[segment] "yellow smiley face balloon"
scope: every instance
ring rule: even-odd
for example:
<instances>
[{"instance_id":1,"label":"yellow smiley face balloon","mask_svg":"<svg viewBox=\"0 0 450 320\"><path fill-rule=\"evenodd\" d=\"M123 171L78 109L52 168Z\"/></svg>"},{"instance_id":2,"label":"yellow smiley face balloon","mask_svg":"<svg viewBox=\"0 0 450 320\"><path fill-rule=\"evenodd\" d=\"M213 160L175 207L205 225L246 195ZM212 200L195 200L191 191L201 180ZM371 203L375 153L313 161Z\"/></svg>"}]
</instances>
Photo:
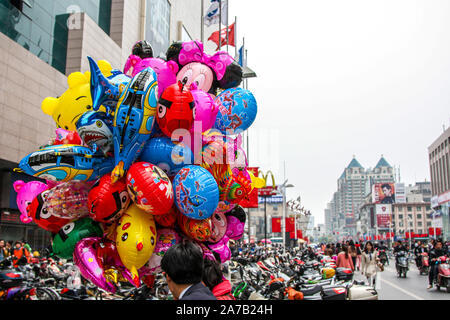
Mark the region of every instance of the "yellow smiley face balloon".
<instances>
[{"instance_id":1,"label":"yellow smiley face balloon","mask_svg":"<svg viewBox=\"0 0 450 320\"><path fill-rule=\"evenodd\" d=\"M153 253L157 239L156 228L153 215L147 213L139 208L134 204L132 204L123 215L119 221L116 228L116 245L118 253L123 264L132 274L134 283L139 287L139 280L138 269L144 266Z\"/></svg>"},{"instance_id":2,"label":"yellow smiley face balloon","mask_svg":"<svg viewBox=\"0 0 450 320\"><path fill-rule=\"evenodd\" d=\"M88 111L92 111L92 101L90 89L90 72L80 73L82 72L73 72L68 77L68 84L69 88L58 98L48 97L43 100L41 107L44 113L52 116L58 128L72 131L76 131L76 123L81 116ZM97 62L105 77L111 76L112 67L106 60L101 60ZM106 111L102 106L99 111Z\"/></svg>"}]
</instances>

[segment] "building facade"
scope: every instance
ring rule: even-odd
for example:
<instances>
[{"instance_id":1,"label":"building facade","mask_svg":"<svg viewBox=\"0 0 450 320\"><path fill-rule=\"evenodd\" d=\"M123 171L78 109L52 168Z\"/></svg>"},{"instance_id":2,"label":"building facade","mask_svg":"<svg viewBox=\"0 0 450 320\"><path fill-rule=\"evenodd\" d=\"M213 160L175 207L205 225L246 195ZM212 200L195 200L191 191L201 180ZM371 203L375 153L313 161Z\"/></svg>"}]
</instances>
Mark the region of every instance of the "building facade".
<instances>
[{"instance_id":1,"label":"building facade","mask_svg":"<svg viewBox=\"0 0 450 320\"><path fill-rule=\"evenodd\" d=\"M428 147L429 161L431 180L431 186L432 196L431 201L434 217L441 222L437 226L442 228L442 234L444 239L446 240L450 239L450 159L450 126Z\"/></svg>"},{"instance_id":2,"label":"building facade","mask_svg":"<svg viewBox=\"0 0 450 320\"><path fill-rule=\"evenodd\" d=\"M386 160L382 155L380 159L374 168L365 169L354 156L351 161L345 169L337 181L337 191L333 194L333 198L327 205L327 214L329 214L329 218L325 217L325 221L328 221L327 229L332 230L332 234L336 239L346 237L356 237L365 223L370 223L361 217L360 206L365 203L366 196L371 193L373 185L379 183L391 183L395 182L395 174L394 169Z\"/></svg>"},{"instance_id":3,"label":"building facade","mask_svg":"<svg viewBox=\"0 0 450 320\"><path fill-rule=\"evenodd\" d=\"M0 237L9 240L25 239L35 248L39 249L49 244L50 235L32 223L26 225L21 223L15 200L16 194L12 187L13 182L17 180L31 181L36 179L13 171L22 157L44 145L54 136L55 124L52 118L41 111L41 103L47 96L58 97L68 88L67 77L70 73L78 71L84 72L89 70L87 55L97 60L104 59L111 63L113 68L122 69L132 47L137 41L145 39L155 46L155 56L162 55L172 41L185 40L188 33L190 39L200 39L202 2L197 0L41 0L0 0L0 117ZM205 48L214 47L212 43Z\"/></svg>"}]
</instances>

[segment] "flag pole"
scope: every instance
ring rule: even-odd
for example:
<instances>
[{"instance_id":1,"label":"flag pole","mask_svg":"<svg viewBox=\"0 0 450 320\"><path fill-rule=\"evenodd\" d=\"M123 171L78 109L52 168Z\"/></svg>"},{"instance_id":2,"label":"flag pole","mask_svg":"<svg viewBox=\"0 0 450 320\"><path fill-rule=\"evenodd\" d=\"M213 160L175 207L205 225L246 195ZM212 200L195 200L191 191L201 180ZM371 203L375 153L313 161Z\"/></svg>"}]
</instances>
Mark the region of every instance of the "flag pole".
<instances>
[{"instance_id":1,"label":"flag pole","mask_svg":"<svg viewBox=\"0 0 450 320\"><path fill-rule=\"evenodd\" d=\"M204 17L204 2L203 0L199 0L201 1L201 41L203 44L204 40L204 19L203 21Z\"/></svg>"},{"instance_id":2,"label":"flag pole","mask_svg":"<svg viewBox=\"0 0 450 320\"><path fill-rule=\"evenodd\" d=\"M221 0L219 0L219 52L221 49L222 44L221 39L221 24L222 12L221 7L222 9L221 3L222 5Z\"/></svg>"},{"instance_id":3,"label":"flag pole","mask_svg":"<svg viewBox=\"0 0 450 320\"><path fill-rule=\"evenodd\" d=\"M227 1L226 4L227 8L225 9L227 10L226 13L226 47L227 53L229 53L228 49L229 49L229 32L228 27L229 29L229 18L228 20L229 14L229 9L228 4L229 6L229 1Z\"/></svg>"},{"instance_id":4,"label":"flag pole","mask_svg":"<svg viewBox=\"0 0 450 320\"><path fill-rule=\"evenodd\" d=\"M237 43L237 18L235 15L234 30L234 38L236 42L235 45L235 57L237 57L238 50L237 47L238 46Z\"/></svg>"}]
</instances>

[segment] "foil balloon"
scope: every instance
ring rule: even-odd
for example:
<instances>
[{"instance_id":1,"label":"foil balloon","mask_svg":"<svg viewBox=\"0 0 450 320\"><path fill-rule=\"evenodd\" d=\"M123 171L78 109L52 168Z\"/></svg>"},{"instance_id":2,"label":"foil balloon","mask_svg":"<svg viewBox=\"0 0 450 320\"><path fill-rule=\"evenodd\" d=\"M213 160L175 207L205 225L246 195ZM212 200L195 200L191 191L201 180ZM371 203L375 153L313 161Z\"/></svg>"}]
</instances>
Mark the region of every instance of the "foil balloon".
<instances>
[{"instance_id":1,"label":"foil balloon","mask_svg":"<svg viewBox=\"0 0 450 320\"><path fill-rule=\"evenodd\" d=\"M156 244L156 236L157 238L156 228L153 216L143 211L134 204L132 204L124 214L117 225L116 231L117 235L116 240L117 251L123 264L132 274L133 281L138 287L140 282L139 278L138 269L144 266L153 253L154 248Z\"/></svg>"},{"instance_id":2,"label":"foil balloon","mask_svg":"<svg viewBox=\"0 0 450 320\"><path fill-rule=\"evenodd\" d=\"M178 129L190 130L193 123L195 111L195 104L194 99L190 91L180 82L170 86L163 92L158 102L157 114L156 119L159 127L166 136L171 137L174 131Z\"/></svg>"},{"instance_id":3,"label":"foil balloon","mask_svg":"<svg viewBox=\"0 0 450 320\"><path fill-rule=\"evenodd\" d=\"M193 163L193 154L190 148L186 146L183 142L173 142L169 137L157 137L151 139L146 143L140 156L140 160L154 164L160 168L169 176L174 176L182 168L186 165Z\"/></svg>"},{"instance_id":4,"label":"foil balloon","mask_svg":"<svg viewBox=\"0 0 450 320\"><path fill-rule=\"evenodd\" d=\"M220 262L223 263L231 259L231 252L228 246L229 237L225 236L221 239L221 240L216 243L207 245L209 249L215 252L220 258Z\"/></svg>"},{"instance_id":5,"label":"foil balloon","mask_svg":"<svg viewBox=\"0 0 450 320\"><path fill-rule=\"evenodd\" d=\"M82 140L89 148L97 150L97 153L106 156L112 156L113 150L113 128L112 126L113 118L109 116L104 112L89 111L83 114L79 119L76 124L77 131Z\"/></svg>"},{"instance_id":6,"label":"foil balloon","mask_svg":"<svg viewBox=\"0 0 450 320\"><path fill-rule=\"evenodd\" d=\"M89 212L87 199L88 200L89 191L91 186L85 182L73 180L75 181L69 181L58 185L41 193L41 197L45 200L41 209L48 212L48 214L65 219L72 220L87 216Z\"/></svg>"},{"instance_id":7,"label":"foil balloon","mask_svg":"<svg viewBox=\"0 0 450 320\"><path fill-rule=\"evenodd\" d=\"M126 179L126 182L129 194L137 206L146 212L155 215L163 214L167 213L174 203L172 184L170 180L163 170L156 166L146 162L137 162L132 165L128 171Z\"/></svg>"},{"instance_id":8,"label":"foil balloon","mask_svg":"<svg viewBox=\"0 0 450 320\"><path fill-rule=\"evenodd\" d=\"M194 134L194 132L200 133L200 134L212 128L213 127L219 110L213 99L211 95L201 90L198 90L196 85L192 83L191 88L191 93L194 99L195 105L195 116L193 125L190 130L192 137Z\"/></svg>"},{"instance_id":9,"label":"foil balloon","mask_svg":"<svg viewBox=\"0 0 450 320\"><path fill-rule=\"evenodd\" d=\"M227 219L224 213L217 210L216 210L212 216L211 218L212 226L212 231L210 239L208 241L212 243L216 243L220 240L222 239L226 232L227 228Z\"/></svg>"},{"instance_id":10,"label":"foil balloon","mask_svg":"<svg viewBox=\"0 0 450 320\"><path fill-rule=\"evenodd\" d=\"M61 128L57 128L55 131L56 135L55 141L54 141L53 145L60 145L69 144L80 145L82 142L80 137L76 131L69 131Z\"/></svg>"},{"instance_id":11,"label":"foil balloon","mask_svg":"<svg viewBox=\"0 0 450 320\"><path fill-rule=\"evenodd\" d=\"M162 215L154 215L155 222L159 225L167 228L174 227L177 220L178 215L181 215L176 207L177 206L172 206L172 208L166 213Z\"/></svg>"},{"instance_id":12,"label":"foil balloon","mask_svg":"<svg viewBox=\"0 0 450 320\"><path fill-rule=\"evenodd\" d=\"M57 233L64 225L68 223L68 219L52 215L47 208L45 203L47 190L37 195L28 207L27 206L27 211L29 215L38 226L52 233Z\"/></svg>"},{"instance_id":13,"label":"foil balloon","mask_svg":"<svg viewBox=\"0 0 450 320\"><path fill-rule=\"evenodd\" d=\"M33 181L26 183L22 180L18 180L13 183L14 190L17 192L16 200L19 211L21 212L20 219L23 223L29 223L34 220L28 215L27 208L36 197L41 193L49 188L47 184L37 181Z\"/></svg>"},{"instance_id":14,"label":"foil balloon","mask_svg":"<svg viewBox=\"0 0 450 320\"><path fill-rule=\"evenodd\" d=\"M236 206L230 211L226 213L227 221L227 227L226 236L230 238L230 239L237 240L241 238L243 236L246 219L246 215L245 212L241 206Z\"/></svg>"},{"instance_id":15,"label":"foil balloon","mask_svg":"<svg viewBox=\"0 0 450 320\"><path fill-rule=\"evenodd\" d=\"M183 233L190 238L201 242L209 240L211 235L212 231L211 219L209 218L201 220L191 219L184 215L180 214L177 219L178 224Z\"/></svg>"},{"instance_id":16,"label":"foil balloon","mask_svg":"<svg viewBox=\"0 0 450 320\"><path fill-rule=\"evenodd\" d=\"M95 285L100 288L111 293L115 293L117 289L113 282L107 280L104 274L104 267L97 257L97 250L99 243L103 240L99 237L91 237L80 240L76 245L73 254L73 258L75 265L77 265L83 277L90 281Z\"/></svg>"},{"instance_id":17,"label":"foil balloon","mask_svg":"<svg viewBox=\"0 0 450 320\"><path fill-rule=\"evenodd\" d=\"M237 134L248 129L252 124L256 118L257 110L257 103L252 93L246 89L238 88L231 88L222 92L216 97L215 102L219 109L214 127L220 130L223 134L230 135Z\"/></svg>"},{"instance_id":18,"label":"foil balloon","mask_svg":"<svg viewBox=\"0 0 450 320\"><path fill-rule=\"evenodd\" d=\"M88 218L84 218L73 222L70 222L62 227L54 237L53 239L52 248L55 255L61 258L66 259L72 259L74 250L77 243L84 238L92 237L97 236L102 236L103 231L98 223Z\"/></svg>"},{"instance_id":19,"label":"foil balloon","mask_svg":"<svg viewBox=\"0 0 450 320\"><path fill-rule=\"evenodd\" d=\"M113 183L124 176L125 172L137 158L142 150L144 144L150 137L154 121L158 99L157 92L158 88L157 81L157 74L150 68L144 69L131 79L127 85L123 87L123 85L116 86L110 83L104 77L93 59L89 58L91 73L91 89L93 100L93 106L94 110L107 99L105 96L112 97L112 100L118 99L114 112L113 129L114 158L115 168L112 170L111 177Z\"/></svg>"},{"instance_id":20,"label":"foil balloon","mask_svg":"<svg viewBox=\"0 0 450 320\"><path fill-rule=\"evenodd\" d=\"M217 207L219 200L219 190L216 182L211 174L205 169L201 167L192 165L188 165L179 171L173 181L176 198L175 202L178 209L182 214L190 218L199 220L211 217Z\"/></svg>"},{"instance_id":21,"label":"foil balloon","mask_svg":"<svg viewBox=\"0 0 450 320\"><path fill-rule=\"evenodd\" d=\"M92 188L89 192L88 201L89 215L93 220L104 223L110 223L119 219L128 207L130 203L130 197L128 193L126 184L124 179L119 180L114 184L111 183L110 175L108 174L102 177Z\"/></svg>"},{"instance_id":22,"label":"foil balloon","mask_svg":"<svg viewBox=\"0 0 450 320\"><path fill-rule=\"evenodd\" d=\"M153 275L161 272L161 260L167 250L172 246L176 244L181 242L181 237L172 229L165 228L157 230L157 240L155 248L153 254L149 260L147 265Z\"/></svg>"},{"instance_id":23,"label":"foil balloon","mask_svg":"<svg viewBox=\"0 0 450 320\"><path fill-rule=\"evenodd\" d=\"M23 172L29 175L49 180L55 181L66 182L71 180L90 181L94 181L105 174L112 171L114 167L113 161L102 157L94 157L94 152L87 147L75 145L57 145L43 148L28 155L19 162L19 172Z\"/></svg>"}]
</instances>

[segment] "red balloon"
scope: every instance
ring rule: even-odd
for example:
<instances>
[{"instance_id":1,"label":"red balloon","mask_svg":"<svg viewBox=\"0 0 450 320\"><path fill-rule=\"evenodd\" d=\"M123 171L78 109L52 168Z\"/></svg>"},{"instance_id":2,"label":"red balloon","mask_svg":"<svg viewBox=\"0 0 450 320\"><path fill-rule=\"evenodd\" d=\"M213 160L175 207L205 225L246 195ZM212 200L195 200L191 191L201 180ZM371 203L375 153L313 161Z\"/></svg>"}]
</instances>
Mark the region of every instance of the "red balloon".
<instances>
[{"instance_id":1,"label":"red balloon","mask_svg":"<svg viewBox=\"0 0 450 320\"><path fill-rule=\"evenodd\" d=\"M114 222L119 219L128 207L130 203L130 199L124 178L112 184L110 174L105 174L93 187L89 193L88 200L89 214L92 219L99 222L106 223Z\"/></svg>"},{"instance_id":2,"label":"red balloon","mask_svg":"<svg viewBox=\"0 0 450 320\"><path fill-rule=\"evenodd\" d=\"M45 201L46 195L49 191L48 189L37 196L26 209L29 215L38 226L44 229L53 233L57 233L63 226L70 222L70 220L58 217L51 214L51 212L47 207Z\"/></svg>"},{"instance_id":3,"label":"red balloon","mask_svg":"<svg viewBox=\"0 0 450 320\"><path fill-rule=\"evenodd\" d=\"M163 133L170 137L175 129L184 129L188 130L191 129L194 120L195 104L193 96L190 91L181 84L179 81L178 83L170 86L164 90L158 102L156 120Z\"/></svg>"},{"instance_id":4,"label":"red balloon","mask_svg":"<svg viewBox=\"0 0 450 320\"><path fill-rule=\"evenodd\" d=\"M173 206L166 214L160 215L155 215L154 218L156 222L157 223L161 226L170 228L174 226L176 222L177 218L177 216L181 214L176 207L177 206Z\"/></svg>"},{"instance_id":5,"label":"red balloon","mask_svg":"<svg viewBox=\"0 0 450 320\"><path fill-rule=\"evenodd\" d=\"M131 198L136 204L140 208L146 212L155 215L162 215L167 213L172 206L174 201L172 183L164 171L156 166L146 162L136 162L129 168L126 179L127 188Z\"/></svg>"}]
</instances>

